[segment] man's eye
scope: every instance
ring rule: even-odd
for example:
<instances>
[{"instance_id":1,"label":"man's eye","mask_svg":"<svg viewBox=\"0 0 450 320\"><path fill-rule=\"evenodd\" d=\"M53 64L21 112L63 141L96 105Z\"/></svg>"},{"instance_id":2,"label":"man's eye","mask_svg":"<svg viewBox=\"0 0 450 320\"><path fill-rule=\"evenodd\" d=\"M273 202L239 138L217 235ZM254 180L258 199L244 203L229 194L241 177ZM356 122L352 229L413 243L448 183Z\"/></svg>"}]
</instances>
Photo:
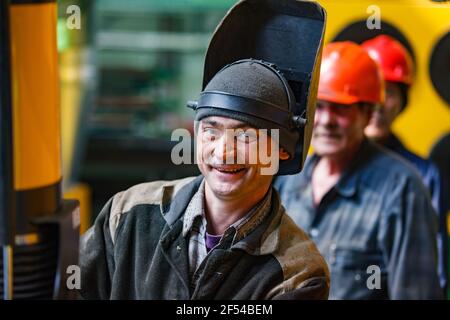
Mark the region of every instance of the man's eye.
<instances>
[{"instance_id":1,"label":"man's eye","mask_svg":"<svg viewBox=\"0 0 450 320\"><path fill-rule=\"evenodd\" d=\"M317 102L316 105L316 110L319 111L323 110L327 107L326 106L325 104L321 102Z\"/></svg>"},{"instance_id":2,"label":"man's eye","mask_svg":"<svg viewBox=\"0 0 450 320\"><path fill-rule=\"evenodd\" d=\"M238 135L237 134L237 139L242 142L246 142L247 143L255 141L257 138L257 137L256 133L252 132L243 132Z\"/></svg>"},{"instance_id":3,"label":"man's eye","mask_svg":"<svg viewBox=\"0 0 450 320\"><path fill-rule=\"evenodd\" d=\"M337 114L342 115L349 114L352 110L352 106L342 105L337 105L335 106L334 107L334 112Z\"/></svg>"},{"instance_id":4,"label":"man's eye","mask_svg":"<svg viewBox=\"0 0 450 320\"><path fill-rule=\"evenodd\" d=\"M395 93L395 91L391 89L386 89L385 94L386 92L386 96L393 96Z\"/></svg>"},{"instance_id":5,"label":"man's eye","mask_svg":"<svg viewBox=\"0 0 450 320\"><path fill-rule=\"evenodd\" d=\"M220 134L219 130L212 128L205 128L203 131L204 136L209 139L213 139L218 138Z\"/></svg>"}]
</instances>

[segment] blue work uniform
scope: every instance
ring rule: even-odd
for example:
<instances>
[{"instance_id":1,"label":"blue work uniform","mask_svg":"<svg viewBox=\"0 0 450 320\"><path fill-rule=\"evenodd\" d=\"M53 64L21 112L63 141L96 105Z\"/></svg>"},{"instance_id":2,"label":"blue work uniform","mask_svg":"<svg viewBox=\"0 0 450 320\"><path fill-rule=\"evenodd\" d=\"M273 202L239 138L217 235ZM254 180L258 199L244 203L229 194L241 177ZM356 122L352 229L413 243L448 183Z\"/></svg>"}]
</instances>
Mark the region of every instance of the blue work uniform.
<instances>
[{"instance_id":1,"label":"blue work uniform","mask_svg":"<svg viewBox=\"0 0 450 320\"><path fill-rule=\"evenodd\" d=\"M439 299L443 297L437 272L437 259L436 238L438 221L427 191L413 167L395 154L365 139L359 151L335 185L324 195L319 204L314 205L311 181L313 170L319 159L317 155L309 157L301 174L278 177L274 183L281 196L282 202L291 218L308 233L329 265L331 280L330 299Z\"/></svg>"}]
</instances>

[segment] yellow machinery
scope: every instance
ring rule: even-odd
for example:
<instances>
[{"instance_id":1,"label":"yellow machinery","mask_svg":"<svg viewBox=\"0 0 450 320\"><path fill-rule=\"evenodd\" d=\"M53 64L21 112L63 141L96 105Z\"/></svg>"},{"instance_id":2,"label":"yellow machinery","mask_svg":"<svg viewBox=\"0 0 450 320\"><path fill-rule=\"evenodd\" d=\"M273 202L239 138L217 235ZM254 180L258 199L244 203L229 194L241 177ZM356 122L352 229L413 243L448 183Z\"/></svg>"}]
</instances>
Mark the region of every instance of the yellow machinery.
<instances>
[{"instance_id":1,"label":"yellow machinery","mask_svg":"<svg viewBox=\"0 0 450 320\"><path fill-rule=\"evenodd\" d=\"M61 199L61 156L58 63L56 40L56 22L57 14L55 1L38 1L14 0L1 2L1 48L0 55L2 80L0 84L1 100L1 117L0 148L1 152L0 195L2 224L0 225L3 250L2 258L3 266L2 272L3 286L2 291L4 299L19 298L67 298L75 294L66 290L67 266L77 264L78 256L79 224L79 212L78 201Z\"/></svg>"},{"instance_id":2,"label":"yellow machinery","mask_svg":"<svg viewBox=\"0 0 450 320\"><path fill-rule=\"evenodd\" d=\"M323 0L316 0L326 9L328 18L325 42L336 40L353 40L358 43L382 33L393 36L403 43L411 52L415 60L416 68L415 80L410 93L409 105L396 121L393 129L411 150L423 156L428 156L429 150L439 137L450 131L450 81L448 71L450 67L450 62L448 58L450 54L450 3L446 1L418 0ZM376 29L376 18L381 18L381 29Z\"/></svg>"},{"instance_id":3,"label":"yellow machinery","mask_svg":"<svg viewBox=\"0 0 450 320\"><path fill-rule=\"evenodd\" d=\"M62 182L63 198L77 199L80 203L80 234L84 233L91 224L91 190L89 186L76 180L78 167L83 155L84 143L86 139L84 134L87 122L83 120L86 116L86 106L91 104L87 97L91 97L90 91L93 86L92 73L88 67L89 50L87 43L87 22L86 15L80 16L80 29L72 29L67 26L67 21L70 20L71 14L67 14L68 8L75 5L80 7L80 12L88 12L87 2L76 0L59 0L58 5L58 19L57 26L59 73L59 85L61 128L61 156L63 181Z\"/></svg>"}]
</instances>

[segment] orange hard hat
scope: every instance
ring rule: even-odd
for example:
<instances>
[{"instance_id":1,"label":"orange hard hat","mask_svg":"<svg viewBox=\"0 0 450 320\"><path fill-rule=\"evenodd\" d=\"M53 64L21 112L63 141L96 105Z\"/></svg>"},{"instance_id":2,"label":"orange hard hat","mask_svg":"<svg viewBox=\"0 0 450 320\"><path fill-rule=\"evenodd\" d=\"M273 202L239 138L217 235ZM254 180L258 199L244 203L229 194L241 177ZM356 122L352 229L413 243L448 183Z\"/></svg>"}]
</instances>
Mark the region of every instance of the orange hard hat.
<instances>
[{"instance_id":1,"label":"orange hard hat","mask_svg":"<svg viewBox=\"0 0 450 320\"><path fill-rule=\"evenodd\" d=\"M376 104L384 102L384 82L382 78L381 71L376 63L362 47L355 43L348 41L330 43L324 47L320 73L318 92L318 99L343 104L351 104L361 102L372 103Z\"/></svg>"},{"instance_id":2,"label":"orange hard hat","mask_svg":"<svg viewBox=\"0 0 450 320\"><path fill-rule=\"evenodd\" d=\"M378 63L382 70L383 76L385 81L400 82L411 86L413 79L413 60L407 49L398 41L386 35L381 35L366 41L361 44L362 47L367 50L370 56Z\"/></svg>"}]
</instances>

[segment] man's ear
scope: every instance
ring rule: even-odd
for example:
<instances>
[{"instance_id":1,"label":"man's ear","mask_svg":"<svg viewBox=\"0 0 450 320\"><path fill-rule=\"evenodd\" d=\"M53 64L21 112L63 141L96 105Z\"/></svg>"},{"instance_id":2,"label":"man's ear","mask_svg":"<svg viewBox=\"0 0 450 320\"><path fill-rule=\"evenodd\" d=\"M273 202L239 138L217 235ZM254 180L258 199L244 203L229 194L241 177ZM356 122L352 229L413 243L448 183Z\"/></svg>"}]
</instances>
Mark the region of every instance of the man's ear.
<instances>
[{"instance_id":1,"label":"man's ear","mask_svg":"<svg viewBox=\"0 0 450 320\"><path fill-rule=\"evenodd\" d=\"M290 156L288 152L283 149L285 148L280 148L279 151L279 159L282 160L288 160Z\"/></svg>"},{"instance_id":2,"label":"man's ear","mask_svg":"<svg viewBox=\"0 0 450 320\"><path fill-rule=\"evenodd\" d=\"M201 120L199 121L195 120L194 123L194 132L197 132L200 126Z\"/></svg>"},{"instance_id":3,"label":"man's ear","mask_svg":"<svg viewBox=\"0 0 450 320\"><path fill-rule=\"evenodd\" d=\"M365 104L362 105L363 111L365 113L366 119L366 127L369 123L371 118L373 113L374 113L377 108L381 108L384 106L378 105L374 105L365 103Z\"/></svg>"}]
</instances>

